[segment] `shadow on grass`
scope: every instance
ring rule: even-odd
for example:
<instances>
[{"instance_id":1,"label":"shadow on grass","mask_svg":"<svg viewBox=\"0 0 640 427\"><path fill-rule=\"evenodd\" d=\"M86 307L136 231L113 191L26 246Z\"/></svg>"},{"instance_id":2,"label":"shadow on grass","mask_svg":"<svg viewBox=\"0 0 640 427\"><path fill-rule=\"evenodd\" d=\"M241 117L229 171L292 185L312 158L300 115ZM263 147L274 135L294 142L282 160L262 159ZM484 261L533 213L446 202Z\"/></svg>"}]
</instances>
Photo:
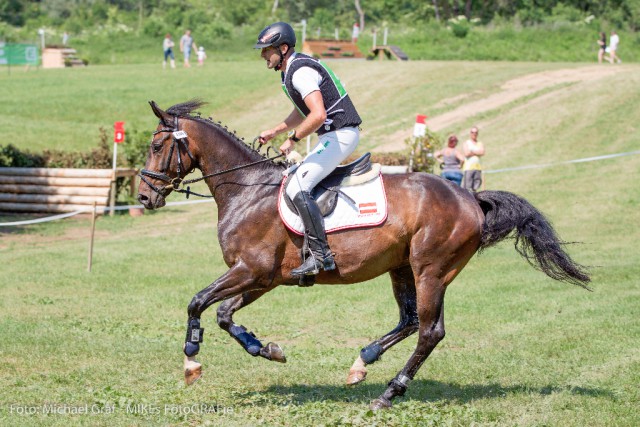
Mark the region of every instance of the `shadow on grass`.
<instances>
[{"instance_id":1,"label":"shadow on grass","mask_svg":"<svg viewBox=\"0 0 640 427\"><path fill-rule=\"evenodd\" d=\"M405 398L426 402L452 401L463 404L480 399L502 398L511 394L538 394L542 396L558 393L568 393L574 395L614 398L614 394L610 391L598 388L592 388L550 385L538 388L527 385L502 386L497 383L464 385L427 380L416 380L411 383L405 397L396 399L399 403ZM284 401L295 404L303 404L308 402L325 401L367 403L381 395L387 387L385 383L365 383L353 387L329 385L297 385L289 386L273 385L264 390L251 392L244 394L251 401ZM272 399L275 394L278 399Z\"/></svg>"}]
</instances>

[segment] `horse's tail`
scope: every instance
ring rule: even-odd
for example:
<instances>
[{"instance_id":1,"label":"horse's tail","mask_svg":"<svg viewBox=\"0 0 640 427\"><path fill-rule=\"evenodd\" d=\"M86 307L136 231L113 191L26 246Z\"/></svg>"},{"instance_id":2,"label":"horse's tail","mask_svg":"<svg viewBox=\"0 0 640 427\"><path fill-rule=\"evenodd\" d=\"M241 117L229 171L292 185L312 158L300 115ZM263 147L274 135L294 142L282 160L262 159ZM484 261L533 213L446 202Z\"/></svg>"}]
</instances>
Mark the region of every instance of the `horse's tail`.
<instances>
[{"instance_id":1,"label":"horse's tail","mask_svg":"<svg viewBox=\"0 0 640 427\"><path fill-rule=\"evenodd\" d=\"M524 199L512 193L501 191L483 191L474 194L485 216L480 245L481 251L511 236L515 239L515 249L535 268L542 271L553 279L568 282L590 290L586 284L591 281L585 266L575 263L561 247L567 243L560 240L552 226L542 213Z\"/></svg>"}]
</instances>

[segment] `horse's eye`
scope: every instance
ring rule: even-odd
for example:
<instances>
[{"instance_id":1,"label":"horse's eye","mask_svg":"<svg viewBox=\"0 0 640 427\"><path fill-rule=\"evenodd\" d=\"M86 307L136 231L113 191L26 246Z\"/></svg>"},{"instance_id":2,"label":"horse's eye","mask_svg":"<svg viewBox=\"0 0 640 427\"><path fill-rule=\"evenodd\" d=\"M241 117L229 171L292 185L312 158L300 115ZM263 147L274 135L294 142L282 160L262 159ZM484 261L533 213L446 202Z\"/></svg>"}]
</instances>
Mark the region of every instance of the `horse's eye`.
<instances>
[{"instance_id":1,"label":"horse's eye","mask_svg":"<svg viewBox=\"0 0 640 427\"><path fill-rule=\"evenodd\" d=\"M152 149L154 153L155 153L159 152L162 148L162 144L158 142L156 143L152 143Z\"/></svg>"}]
</instances>

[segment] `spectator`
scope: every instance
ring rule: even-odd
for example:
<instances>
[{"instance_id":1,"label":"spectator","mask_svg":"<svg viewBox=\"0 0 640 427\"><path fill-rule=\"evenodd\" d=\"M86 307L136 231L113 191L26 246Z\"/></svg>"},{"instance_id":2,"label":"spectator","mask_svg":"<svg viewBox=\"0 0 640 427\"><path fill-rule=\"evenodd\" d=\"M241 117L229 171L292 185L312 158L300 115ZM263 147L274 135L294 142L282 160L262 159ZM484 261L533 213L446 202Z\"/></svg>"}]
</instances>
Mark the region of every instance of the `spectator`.
<instances>
[{"instance_id":1,"label":"spectator","mask_svg":"<svg viewBox=\"0 0 640 427\"><path fill-rule=\"evenodd\" d=\"M606 41L606 36L604 32L600 32L599 34L600 38L597 40L598 46L599 44L598 58L598 62L602 64L604 56L607 50Z\"/></svg>"},{"instance_id":2,"label":"spectator","mask_svg":"<svg viewBox=\"0 0 640 427\"><path fill-rule=\"evenodd\" d=\"M163 68L166 68L167 60L169 57L170 59L171 68L175 68L175 59L173 51L174 43L169 33L167 33L164 39L163 43L164 59L163 64Z\"/></svg>"},{"instance_id":3,"label":"spectator","mask_svg":"<svg viewBox=\"0 0 640 427\"><path fill-rule=\"evenodd\" d=\"M181 37L180 42L180 49L184 56L184 67L190 67L190 60L191 50L197 50L197 47L192 36L190 30L186 30L185 34Z\"/></svg>"},{"instance_id":4,"label":"spectator","mask_svg":"<svg viewBox=\"0 0 640 427\"><path fill-rule=\"evenodd\" d=\"M204 47L200 46L198 49L197 54L198 62L199 66L203 66L204 65L204 61L207 57L207 56L205 52Z\"/></svg>"},{"instance_id":5,"label":"spectator","mask_svg":"<svg viewBox=\"0 0 640 427\"><path fill-rule=\"evenodd\" d=\"M614 64L617 60L618 64L622 62L618 55L617 56L617 52L619 41L619 37L615 31L611 31L610 39L609 44L609 59L611 64Z\"/></svg>"},{"instance_id":6,"label":"spectator","mask_svg":"<svg viewBox=\"0 0 640 427\"><path fill-rule=\"evenodd\" d=\"M461 167L465 160L465 158L456 148L459 139L454 135L448 137L447 147L437 151L434 154L435 159L439 162L442 170L441 176L446 179L455 183L460 187L463 176L461 169Z\"/></svg>"},{"instance_id":7,"label":"spectator","mask_svg":"<svg viewBox=\"0 0 640 427\"><path fill-rule=\"evenodd\" d=\"M356 23L354 23L352 31L352 41L353 43L357 43L360 31L359 25L356 21Z\"/></svg>"},{"instance_id":8,"label":"spectator","mask_svg":"<svg viewBox=\"0 0 640 427\"><path fill-rule=\"evenodd\" d=\"M62 42L63 46L67 46L68 44L69 38L69 34L66 30L63 34L62 38Z\"/></svg>"},{"instance_id":9,"label":"spectator","mask_svg":"<svg viewBox=\"0 0 640 427\"><path fill-rule=\"evenodd\" d=\"M482 169L480 159L485 153L485 149L483 144L477 140L478 136L478 128L474 126L470 131L470 139L465 142L463 148L463 152L465 156L465 160L463 168L463 187L471 191L476 192L479 190L482 184Z\"/></svg>"}]
</instances>

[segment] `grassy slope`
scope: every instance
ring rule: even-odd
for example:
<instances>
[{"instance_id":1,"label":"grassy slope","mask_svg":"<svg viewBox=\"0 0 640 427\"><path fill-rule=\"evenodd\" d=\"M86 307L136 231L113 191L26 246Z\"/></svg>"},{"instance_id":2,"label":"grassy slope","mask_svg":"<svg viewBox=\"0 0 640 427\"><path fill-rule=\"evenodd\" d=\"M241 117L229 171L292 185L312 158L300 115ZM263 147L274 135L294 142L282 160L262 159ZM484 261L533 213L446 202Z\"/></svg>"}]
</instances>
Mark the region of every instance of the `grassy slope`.
<instances>
[{"instance_id":1,"label":"grassy slope","mask_svg":"<svg viewBox=\"0 0 640 427\"><path fill-rule=\"evenodd\" d=\"M111 130L114 121L124 120L128 128L151 130L157 122L145 103L152 99L164 107L198 96L211 104L202 111L206 115L211 115L249 139L287 114L291 107L278 86L278 75L266 69L261 61L211 63L204 68L164 70L159 66L139 65L90 67L83 69L40 70L0 75L0 84L6 87L5 102L0 104L0 128L22 130L20 136L9 141L19 147L37 152L52 147L68 150L89 149L97 144L100 126ZM387 142L386 136L396 131L411 128L416 113L439 114L444 107L431 108L442 99L473 92L471 99L480 98L497 90L501 83L516 76L541 70L577 66L573 64L458 62L410 62L406 63L354 61L331 61L332 67L345 83L364 118L362 150Z\"/></svg>"},{"instance_id":2,"label":"grassy slope","mask_svg":"<svg viewBox=\"0 0 640 427\"><path fill-rule=\"evenodd\" d=\"M209 422L215 425L315 425L319 424L386 425L638 425L637 409L640 366L638 312L640 249L639 208L640 155L605 161L489 175L487 188L515 191L547 213L564 239L585 243L568 247L574 258L593 267L595 293L550 281L527 265L507 243L474 258L450 289L447 299L447 336L420 371L404 399L399 399L395 410L380 414L368 414L366 404L406 362L416 341L409 337L372 366L366 383L352 390L341 385L360 347L394 327L397 314L386 276L364 284L346 287L277 290L236 315L236 321L251 328L261 339L282 344L290 361L285 366L251 358L215 326L213 308L202 318L207 332L201 357L206 375L194 388L181 385L181 353L186 307L192 295L224 271L215 235L215 206L211 204L166 209L140 218L101 218L98 222L93 273L85 273L89 226L87 218L27 227L0 236L0 343L0 403L0 425L185 425ZM637 149L640 74L633 69L610 80L565 88L525 109L509 108L480 118L483 138L488 147L487 166L494 168L543 163ZM407 121L440 98L478 90L490 92L504 79L557 65L538 64L416 63L409 68L373 68L370 63L349 67L340 63L335 67L357 95L367 118L369 136L390 133L383 120ZM229 104L230 93L243 85L217 84L220 75L208 70L177 70L192 83L208 80L197 72L208 72L209 85L197 86L223 121L256 131L284 112L282 94L263 85L275 75L257 72L243 84L253 87L252 98L240 94ZM21 416L9 414L11 403L41 405L47 403L115 405L115 414L87 416ZM190 86L181 79L139 79L137 85L151 87L163 106L190 97ZM178 415L164 412L164 404L186 405L210 403L233 407L233 415ZM161 415L127 414L127 404L159 405ZM154 124L146 108L129 107L139 122ZM131 75L131 68L106 68L102 76ZM410 90L407 79L428 80L419 90ZM145 100L149 94L132 92L127 98ZM379 76L388 76L380 88L374 84ZM98 108L85 116L106 114ZM386 98L382 87L396 95ZM237 65L244 72L254 68Z\"/></svg>"}]
</instances>

